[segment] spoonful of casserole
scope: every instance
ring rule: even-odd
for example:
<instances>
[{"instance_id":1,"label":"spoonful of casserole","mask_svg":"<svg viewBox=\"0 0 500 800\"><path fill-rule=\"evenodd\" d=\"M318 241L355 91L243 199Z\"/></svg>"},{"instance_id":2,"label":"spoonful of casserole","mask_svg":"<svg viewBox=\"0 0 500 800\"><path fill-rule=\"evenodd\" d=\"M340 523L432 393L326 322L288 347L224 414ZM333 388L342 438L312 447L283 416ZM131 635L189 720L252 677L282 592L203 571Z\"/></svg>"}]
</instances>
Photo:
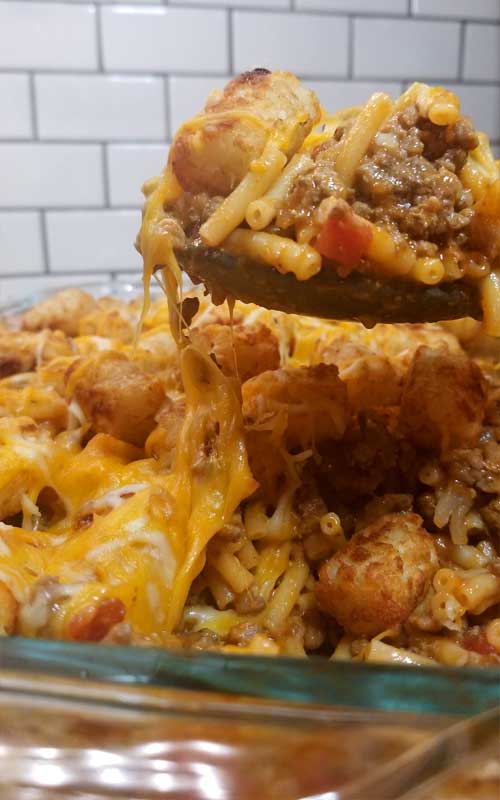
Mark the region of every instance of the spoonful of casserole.
<instances>
[{"instance_id":1,"label":"spoonful of casserole","mask_svg":"<svg viewBox=\"0 0 500 800\"><path fill-rule=\"evenodd\" d=\"M461 115L458 98L446 89L415 83L394 102L386 93L375 93L364 105L329 114L322 110L316 97L291 74L260 69L237 76L223 90L210 93L204 111L183 125L174 139L164 173L143 186L146 199L138 246L144 257L146 285L154 272L170 293L184 270L195 283L203 282L216 302L228 297L279 310L325 318L359 320L365 323L437 321L468 316L484 320L485 331L500 336L500 171L485 134L476 131L469 119Z\"/></svg>"}]
</instances>

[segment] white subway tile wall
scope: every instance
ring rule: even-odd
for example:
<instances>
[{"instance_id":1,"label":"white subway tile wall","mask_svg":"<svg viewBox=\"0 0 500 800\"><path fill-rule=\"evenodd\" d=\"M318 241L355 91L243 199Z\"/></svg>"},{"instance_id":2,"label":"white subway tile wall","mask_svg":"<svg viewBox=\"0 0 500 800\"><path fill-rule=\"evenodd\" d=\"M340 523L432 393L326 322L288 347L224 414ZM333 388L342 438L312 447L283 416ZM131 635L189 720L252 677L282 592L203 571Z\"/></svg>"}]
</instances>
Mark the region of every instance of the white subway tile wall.
<instances>
[{"instance_id":1,"label":"white subway tile wall","mask_svg":"<svg viewBox=\"0 0 500 800\"><path fill-rule=\"evenodd\" d=\"M104 68L109 71L115 70L127 72L151 72L178 71L182 73L197 73L208 71L225 74L229 65L228 38L228 14L222 10L179 8L121 6L110 5L101 8L102 16L102 44Z\"/></svg>"},{"instance_id":2,"label":"white subway tile wall","mask_svg":"<svg viewBox=\"0 0 500 800\"><path fill-rule=\"evenodd\" d=\"M322 10L332 12L341 12L353 14L359 12L365 12L371 14L406 14L408 6L407 0L296 0L296 6L298 9L313 10Z\"/></svg>"},{"instance_id":3,"label":"white subway tile wall","mask_svg":"<svg viewBox=\"0 0 500 800\"><path fill-rule=\"evenodd\" d=\"M0 273L42 273L44 268L44 259L42 239L40 212L29 212L17 211L19 212L0 212Z\"/></svg>"},{"instance_id":4,"label":"white subway tile wall","mask_svg":"<svg viewBox=\"0 0 500 800\"><path fill-rule=\"evenodd\" d=\"M89 4L57 3L47 2L3 2L0 6L0 68L68 70L92 70L98 67L98 46L96 34L96 7Z\"/></svg>"},{"instance_id":5,"label":"white subway tile wall","mask_svg":"<svg viewBox=\"0 0 500 800\"><path fill-rule=\"evenodd\" d=\"M394 18L382 19L362 18L354 21L354 76L362 78L370 78L374 76L390 79L396 77L415 79L452 79L458 77L460 44L460 24L456 22L441 21L403 20Z\"/></svg>"},{"instance_id":6,"label":"white subway tile wall","mask_svg":"<svg viewBox=\"0 0 500 800\"><path fill-rule=\"evenodd\" d=\"M328 108L361 103L377 88L396 95L415 78L448 85L459 94L464 108L490 136L500 158L500 0L88 0L35 1L0 0L0 285L0 305L41 288L118 277L139 278L141 264L133 243L140 221L141 183L163 169L171 139L180 124L200 108L211 89L220 89L233 74L259 65L296 72Z\"/></svg>"},{"instance_id":7,"label":"white subway tile wall","mask_svg":"<svg viewBox=\"0 0 500 800\"><path fill-rule=\"evenodd\" d=\"M250 7L263 8L270 8L275 9L279 8L286 9L290 8L289 0L227 0L227 2L221 3L220 0L197 0L193 3L193 0L177 0L177 5L195 5L201 7L219 6L223 5L229 8L235 8L242 7L246 8Z\"/></svg>"},{"instance_id":8,"label":"white subway tile wall","mask_svg":"<svg viewBox=\"0 0 500 800\"><path fill-rule=\"evenodd\" d=\"M271 69L291 70L299 74L316 77L323 76L348 76L348 21L346 17L322 16L311 14L269 13L236 11L233 18L234 26L234 68L238 72L260 66L267 66Z\"/></svg>"},{"instance_id":9,"label":"white subway tile wall","mask_svg":"<svg viewBox=\"0 0 500 800\"><path fill-rule=\"evenodd\" d=\"M46 212L48 248L48 258L50 270L54 272L113 270L118 265L122 268L140 270L140 257L132 245L140 226L141 219L139 210L104 210L95 211L62 211Z\"/></svg>"},{"instance_id":10,"label":"white subway tile wall","mask_svg":"<svg viewBox=\"0 0 500 800\"><path fill-rule=\"evenodd\" d=\"M106 76L102 75L37 75L35 81L38 131L40 139L93 140L160 140L166 137L166 118L164 80L159 77Z\"/></svg>"},{"instance_id":11,"label":"white subway tile wall","mask_svg":"<svg viewBox=\"0 0 500 800\"><path fill-rule=\"evenodd\" d=\"M0 208L12 208L102 206L104 202L104 187L101 145L30 143L10 143L0 143Z\"/></svg>"},{"instance_id":12,"label":"white subway tile wall","mask_svg":"<svg viewBox=\"0 0 500 800\"><path fill-rule=\"evenodd\" d=\"M322 105L326 108L332 109L341 108L364 103L375 91L383 91L395 98L403 91L403 82L393 82L379 81L374 83L361 81L324 81L312 80L308 82L308 86L315 91Z\"/></svg>"},{"instance_id":13,"label":"white subway tile wall","mask_svg":"<svg viewBox=\"0 0 500 800\"><path fill-rule=\"evenodd\" d=\"M0 107L2 111L0 118L0 139L27 139L31 138L33 131L31 112L30 89L29 76L22 74L0 74Z\"/></svg>"},{"instance_id":14,"label":"white subway tile wall","mask_svg":"<svg viewBox=\"0 0 500 800\"><path fill-rule=\"evenodd\" d=\"M494 26L472 23L466 26L465 47L464 77L467 79L496 81L500 73L500 25Z\"/></svg>"},{"instance_id":15,"label":"white subway tile wall","mask_svg":"<svg viewBox=\"0 0 500 800\"><path fill-rule=\"evenodd\" d=\"M124 144L108 145L107 152L107 166L109 181L109 198L111 207L122 206L137 207L142 201L141 187L145 180L160 174L166 164L167 156L166 145L162 144Z\"/></svg>"},{"instance_id":16,"label":"white subway tile wall","mask_svg":"<svg viewBox=\"0 0 500 800\"><path fill-rule=\"evenodd\" d=\"M412 0L412 11L416 16L443 17L458 17L464 19L473 19L500 20L500 4L499 0Z\"/></svg>"}]
</instances>

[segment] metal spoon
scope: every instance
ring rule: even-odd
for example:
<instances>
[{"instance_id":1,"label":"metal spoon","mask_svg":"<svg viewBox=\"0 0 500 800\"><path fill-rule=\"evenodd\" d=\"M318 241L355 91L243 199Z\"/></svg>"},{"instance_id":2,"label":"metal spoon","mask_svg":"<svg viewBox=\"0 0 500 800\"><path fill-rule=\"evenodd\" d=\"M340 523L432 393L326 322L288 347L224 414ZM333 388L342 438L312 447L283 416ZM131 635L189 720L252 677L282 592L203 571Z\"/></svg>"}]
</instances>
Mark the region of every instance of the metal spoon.
<instances>
[{"instance_id":1,"label":"metal spoon","mask_svg":"<svg viewBox=\"0 0 500 800\"><path fill-rule=\"evenodd\" d=\"M343 280L331 269L323 269L307 281L298 281L293 274L282 274L272 267L241 257L237 257L219 249L206 248L200 243L196 243L177 253L179 263L195 283L203 282L214 296L230 296L242 301L286 312L337 320L358 320L369 326L379 322L391 323L406 322L429 322L466 317L483 318L478 286L460 281L430 286L414 282L392 279L381 279L354 272Z\"/></svg>"}]
</instances>

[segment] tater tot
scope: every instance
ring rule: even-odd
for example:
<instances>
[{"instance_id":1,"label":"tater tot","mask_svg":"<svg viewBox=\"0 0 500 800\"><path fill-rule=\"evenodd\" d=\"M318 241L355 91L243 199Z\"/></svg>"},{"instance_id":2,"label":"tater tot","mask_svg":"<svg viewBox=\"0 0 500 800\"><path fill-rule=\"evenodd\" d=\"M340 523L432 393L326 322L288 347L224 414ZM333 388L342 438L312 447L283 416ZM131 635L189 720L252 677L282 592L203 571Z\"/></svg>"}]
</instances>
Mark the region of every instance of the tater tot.
<instances>
[{"instance_id":1,"label":"tater tot","mask_svg":"<svg viewBox=\"0 0 500 800\"><path fill-rule=\"evenodd\" d=\"M342 381L346 384L349 403L353 411L358 412L362 410L379 406L389 406L398 404L401 394L401 381L395 369L386 357L375 355L370 355L356 359L347 369L341 370L340 375Z\"/></svg>"},{"instance_id":2,"label":"tater tot","mask_svg":"<svg viewBox=\"0 0 500 800\"><path fill-rule=\"evenodd\" d=\"M71 355L73 351L72 342L60 331L51 331L47 330L38 332L18 331L0 331L0 378L19 373L32 371L39 365L47 362L59 356Z\"/></svg>"},{"instance_id":3,"label":"tater tot","mask_svg":"<svg viewBox=\"0 0 500 800\"><path fill-rule=\"evenodd\" d=\"M175 461L176 449L180 431L185 415L185 404L184 400L180 400L174 401L167 397L156 417L157 425L149 435L146 441L145 446L146 456L155 458L161 465L165 469L169 470L173 468Z\"/></svg>"},{"instance_id":4,"label":"tater tot","mask_svg":"<svg viewBox=\"0 0 500 800\"><path fill-rule=\"evenodd\" d=\"M203 113L181 128L172 145L170 152L170 160L174 173L184 190L195 193L206 192L212 195L228 195L243 178L248 171L251 161L260 156L271 131L277 127L300 118L300 122L290 142L290 151L298 148L319 117L320 109L318 101L313 92L302 87L296 77L286 72L269 72L263 69L257 69L240 75L227 84L223 92L215 91L210 95Z\"/></svg>"},{"instance_id":5,"label":"tater tot","mask_svg":"<svg viewBox=\"0 0 500 800\"><path fill-rule=\"evenodd\" d=\"M335 364L341 370L348 367L356 360L371 354L370 349L357 340L351 331L345 333L334 328L335 335L334 338L324 341L320 338L316 341L314 357L316 361L328 364Z\"/></svg>"},{"instance_id":6,"label":"tater tot","mask_svg":"<svg viewBox=\"0 0 500 800\"><path fill-rule=\"evenodd\" d=\"M75 365L68 378L68 386L69 394L76 399L95 432L107 433L136 446L142 446L155 425L155 417L165 398L163 386L160 380L153 375L147 374L137 365L131 362L122 354L114 352L107 352Z\"/></svg>"},{"instance_id":7,"label":"tater tot","mask_svg":"<svg viewBox=\"0 0 500 800\"><path fill-rule=\"evenodd\" d=\"M264 372L244 383L242 389L244 418L247 423L257 426L274 415L285 415L286 423L286 439L289 445L307 447L325 439L340 439L345 431L349 418L349 412L346 388L339 377L337 368L333 365L320 364L312 367L287 368Z\"/></svg>"},{"instance_id":8,"label":"tater tot","mask_svg":"<svg viewBox=\"0 0 500 800\"><path fill-rule=\"evenodd\" d=\"M436 324L378 324L372 329L368 331L357 323L337 323L333 328L333 336L318 340L315 350L315 361L336 364L341 374L358 359L376 355L387 359L400 378L407 372L415 353L422 345L435 349L439 348L454 353L462 353L458 339L453 333Z\"/></svg>"},{"instance_id":9,"label":"tater tot","mask_svg":"<svg viewBox=\"0 0 500 800\"><path fill-rule=\"evenodd\" d=\"M78 336L100 336L118 340L125 343L133 342L140 313L132 311L123 302L111 297L103 297L89 311L79 319L78 328Z\"/></svg>"},{"instance_id":10,"label":"tater tot","mask_svg":"<svg viewBox=\"0 0 500 800\"><path fill-rule=\"evenodd\" d=\"M372 637L385 630L403 623L415 608L427 590L431 579L438 566L438 560L432 537L422 528L422 519L417 515L407 512L384 515L370 525L354 534L345 547L339 551L321 567L316 590L319 603L325 612L333 616L346 632L357 635Z\"/></svg>"},{"instance_id":11,"label":"tater tot","mask_svg":"<svg viewBox=\"0 0 500 800\"><path fill-rule=\"evenodd\" d=\"M373 330L374 337L378 348L381 348L386 356L394 360L403 367L407 368L417 350L422 346L449 351L451 353L461 353L461 347L455 335L442 327L441 325L425 323L419 324L377 324Z\"/></svg>"},{"instance_id":12,"label":"tater tot","mask_svg":"<svg viewBox=\"0 0 500 800\"><path fill-rule=\"evenodd\" d=\"M0 521L4 521L21 511L24 497L34 491L39 484L41 464L43 468L48 436L30 417L6 417L0 417Z\"/></svg>"},{"instance_id":13,"label":"tater tot","mask_svg":"<svg viewBox=\"0 0 500 800\"><path fill-rule=\"evenodd\" d=\"M32 334L25 335L16 332L6 331L0 333L0 378L19 373L28 372L34 369L36 358L36 335Z\"/></svg>"},{"instance_id":14,"label":"tater tot","mask_svg":"<svg viewBox=\"0 0 500 800\"><path fill-rule=\"evenodd\" d=\"M235 325L231 327L223 324L213 323L191 330L191 340L196 346L206 349L212 356L225 375L232 376L237 372L242 382L247 380L265 371L277 369L280 365L279 341L265 325L258 323L247 325Z\"/></svg>"},{"instance_id":15,"label":"tater tot","mask_svg":"<svg viewBox=\"0 0 500 800\"><path fill-rule=\"evenodd\" d=\"M23 387L16 387L4 386L0 385L0 417L14 417L19 416L30 417L37 424L46 423L54 433L62 431L68 425L68 407L66 402L52 386L30 385Z\"/></svg>"},{"instance_id":16,"label":"tater tot","mask_svg":"<svg viewBox=\"0 0 500 800\"><path fill-rule=\"evenodd\" d=\"M43 329L61 330L69 336L77 336L79 321L95 307L96 301L91 295L81 289L69 288L58 293L35 305L22 316L22 329L29 331L39 331Z\"/></svg>"},{"instance_id":17,"label":"tater tot","mask_svg":"<svg viewBox=\"0 0 500 800\"><path fill-rule=\"evenodd\" d=\"M400 419L401 430L419 447L446 450L450 448L470 446L475 443L480 433L486 405L486 392L484 380L478 366L464 354L422 347L415 354L403 388Z\"/></svg>"}]
</instances>

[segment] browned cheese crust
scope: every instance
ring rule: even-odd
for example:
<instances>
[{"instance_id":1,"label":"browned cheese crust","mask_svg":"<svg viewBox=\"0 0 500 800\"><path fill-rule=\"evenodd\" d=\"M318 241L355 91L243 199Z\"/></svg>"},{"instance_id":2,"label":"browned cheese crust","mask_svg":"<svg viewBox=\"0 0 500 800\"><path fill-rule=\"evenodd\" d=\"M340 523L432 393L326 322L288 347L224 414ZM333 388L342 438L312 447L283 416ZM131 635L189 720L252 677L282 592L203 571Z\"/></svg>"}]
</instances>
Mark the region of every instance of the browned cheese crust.
<instances>
[{"instance_id":1,"label":"browned cheese crust","mask_svg":"<svg viewBox=\"0 0 500 800\"><path fill-rule=\"evenodd\" d=\"M297 78L290 73L282 72L271 73L263 68L240 74L221 91L212 92L206 104L204 113L183 127L175 138L170 153L170 160L174 173L185 191L194 193L207 192L212 195L228 195L247 173L251 161L260 156L271 130L278 119L284 124L303 114L304 120L296 134L299 144L319 119L320 107L314 94L301 86ZM196 121L202 118L204 123L198 126Z\"/></svg>"},{"instance_id":2,"label":"browned cheese crust","mask_svg":"<svg viewBox=\"0 0 500 800\"><path fill-rule=\"evenodd\" d=\"M133 445L142 446L146 438L155 426L155 417L165 399L164 389L160 380L146 373L136 364L129 361L125 355L114 352L110 352L90 359L81 366L76 366L78 373L73 386L73 395L91 424L94 431L110 434Z\"/></svg>"},{"instance_id":3,"label":"browned cheese crust","mask_svg":"<svg viewBox=\"0 0 500 800\"><path fill-rule=\"evenodd\" d=\"M265 372L246 382L242 387L243 405L243 414L247 424L253 423L256 429L272 417L279 414L283 415L282 423L286 432L284 436L291 447L297 446L308 447L324 439L340 439L344 433L350 416L345 385L339 378L337 368L333 365L320 364L312 367L288 368Z\"/></svg>"},{"instance_id":4,"label":"browned cheese crust","mask_svg":"<svg viewBox=\"0 0 500 800\"><path fill-rule=\"evenodd\" d=\"M71 355L73 351L72 342L60 331L53 331L46 330L38 333L25 331L0 331L0 379L15 374L33 371L40 364L47 362L59 356Z\"/></svg>"},{"instance_id":5,"label":"browned cheese crust","mask_svg":"<svg viewBox=\"0 0 500 800\"><path fill-rule=\"evenodd\" d=\"M23 329L29 331L38 331L48 328L55 330L61 330L69 336L76 336L79 332L79 324L81 319L95 308L97 301L89 294L81 289L69 288L35 305L23 315L22 324Z\"/></svg>"},{"instance_id":6,"label":"browned cheese crust","mask_svg":"<svg viewBox=\"0 0 500 800\"><path fill-rule=\"evenodd\" d=\"M243 382L265 371L278 369L280 365L280 356L278 340L266 326L258 323L250 325L237 324L231 327L220 323L211 323L199 328L192 328L191 333L191 340L194 345L208 351L226 376L237 376Z\"/></svg>"}]
</instances>

